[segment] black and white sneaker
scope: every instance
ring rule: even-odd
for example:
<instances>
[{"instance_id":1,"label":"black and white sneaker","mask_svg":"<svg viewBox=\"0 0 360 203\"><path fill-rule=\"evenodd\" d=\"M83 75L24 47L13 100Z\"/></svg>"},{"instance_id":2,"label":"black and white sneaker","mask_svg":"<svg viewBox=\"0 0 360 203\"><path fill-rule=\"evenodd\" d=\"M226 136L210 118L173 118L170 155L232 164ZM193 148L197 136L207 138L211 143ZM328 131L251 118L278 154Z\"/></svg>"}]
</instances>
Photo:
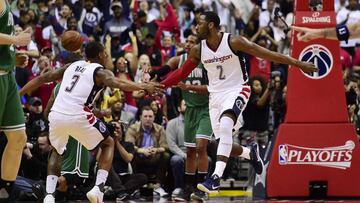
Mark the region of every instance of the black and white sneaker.
<instances>
[{"instance_id":1,"label":"black and white sneaker","mask_svg":"<svg viewBox=\"0 0 360 203\"><path fill-rule=\"evenodd\" d=\"M191 197L190 195L191 200L196 201L203 202L208 200L209 198L208 194L207 193L200 190L195 190L191 195Z\"/></svg>"},{"instance_id":2,"label":"black and white sneaker","mask_svg":"<svg viewBox=\"0 0 360 203\"><path fill-rule=\"evenodd\" d=\"M197 189L209 194L218 194L220 186L220 178L215 174L211 176L208 176L204 182L197 184Z\"/></svg>"},{"instance_id":3,"label":"black and white sneaker","mask_svg":"<svg viewBox=\"0 0 360 203\"><path fill-rule=\"evenodd\" d=\"M43 200L44 199L46 194L45 189L40 183L34 183L32 186L32 191L37 199L39 200Z\"/></svg>"},{"instance_id":4,"label":"black and white sneaker","mask_svg":"<svg viewBox=\"0 0 360 203\"><path fill-rule=\"evenodd\" d=\"M250 145L250 163L253 167L255 171L257 174L261 174L262 173L264 169L264 165L263 161L260 156L259 153L258 144L256 142L252 142Z\"/></svg>"},{"instance_id":5,"label":"black and white sneaker","mask_svg":"<svg viewBox=\"0 0 360 203\"><path fill-rule=\"evenodd\" d=\"M124 192L118 192L116 195L116 202L120 202L124 200L127 200L130 196L128 193Z\"/></svg>"}]
</instances>

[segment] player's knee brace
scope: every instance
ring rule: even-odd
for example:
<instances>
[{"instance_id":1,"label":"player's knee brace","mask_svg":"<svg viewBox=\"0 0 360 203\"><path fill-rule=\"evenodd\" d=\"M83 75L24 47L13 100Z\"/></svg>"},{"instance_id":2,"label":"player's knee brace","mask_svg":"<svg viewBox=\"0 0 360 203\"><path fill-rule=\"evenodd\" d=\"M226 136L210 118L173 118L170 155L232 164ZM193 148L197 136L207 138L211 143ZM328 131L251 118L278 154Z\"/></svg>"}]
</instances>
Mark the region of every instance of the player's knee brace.
<instances>
[{"instance_id":1,"label":"player's knee brace","mask_svg":"<svg viewBox=\"0 0 360 203\"><path fill-rule=\"evenodd\" d=\"M228 157L229 157L232 149L233 140L232 135L232 130L234 122L231 118L227 117L222 117L220 120L220 127L219 131L220 135L220 139L217 152L218 155L222 155Z\"/></svg>"}]
</instances>

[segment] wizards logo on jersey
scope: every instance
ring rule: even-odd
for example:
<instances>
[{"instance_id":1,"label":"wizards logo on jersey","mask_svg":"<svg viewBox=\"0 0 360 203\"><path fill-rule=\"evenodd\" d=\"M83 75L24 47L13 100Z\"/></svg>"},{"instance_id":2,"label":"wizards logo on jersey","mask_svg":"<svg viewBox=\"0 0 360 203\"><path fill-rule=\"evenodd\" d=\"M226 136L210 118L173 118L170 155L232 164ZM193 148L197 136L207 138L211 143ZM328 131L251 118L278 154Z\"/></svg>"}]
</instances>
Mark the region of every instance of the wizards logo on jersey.
<instances>
[{"instance_id":1,"label":"wizards logo on jersey","mask_svg":"<svg viewBox=\"0 0 360 203\"><path fill-rule=\"evenodd\" d=\"M309 74L307 74L303 72L305 76L306 76L313 79L320 79L326 77L330 72L332 68L333 64L333 57L331 52L325 47L319 44L312 44L314 45L310 45L303 49L299 56L299 60L313 63L316 67L318 67L319 71Z\"/></svg>"}]
</instances>

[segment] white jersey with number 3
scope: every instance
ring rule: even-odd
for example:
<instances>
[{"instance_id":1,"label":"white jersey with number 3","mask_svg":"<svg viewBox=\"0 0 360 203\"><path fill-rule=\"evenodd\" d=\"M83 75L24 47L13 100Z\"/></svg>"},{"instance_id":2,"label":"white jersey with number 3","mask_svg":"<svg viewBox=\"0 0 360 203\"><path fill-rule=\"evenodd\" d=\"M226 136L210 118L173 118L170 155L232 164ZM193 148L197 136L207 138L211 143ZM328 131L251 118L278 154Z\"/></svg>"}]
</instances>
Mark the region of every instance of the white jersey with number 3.
<instances>
[{"instance_id":1,"label":"white jersey with number 3","mask_svg":"<svg viewBox=\"0 0 360 203\"><path fill-rule=\"evenodd\" d=\"M59 91L52 108L51 111L59 112L60 113L70 115L77 115L86 113L88 111L84 111L84 107L90 109L92 108L93 102L96 97L98 93L102 88L97 86L95 82L95 75L97 70L103 68L103 66L97 63L90 63L83 60L72 63L64 73L63 77Z\"/></svg>"},{"instance_id":2,"label":"white jersey with number 3","mask_svg":"<svg viewBox=\"0 0 360 203\"><path fill-rule=\"evenodd\" d=\"M208 90L210 93L215 92L222 92L226 90L235 89L241 89L243 84L245 84L248 80L248 76L246 72L246 66L244 57L240 55L233 52L229 44L231 35L228 33L223 33L221 41L216 51L210 49L207 45L206 40L201 40L201 61L204 65L205 69L207 70L209 82Z\"/></svg>"}]
</instances>

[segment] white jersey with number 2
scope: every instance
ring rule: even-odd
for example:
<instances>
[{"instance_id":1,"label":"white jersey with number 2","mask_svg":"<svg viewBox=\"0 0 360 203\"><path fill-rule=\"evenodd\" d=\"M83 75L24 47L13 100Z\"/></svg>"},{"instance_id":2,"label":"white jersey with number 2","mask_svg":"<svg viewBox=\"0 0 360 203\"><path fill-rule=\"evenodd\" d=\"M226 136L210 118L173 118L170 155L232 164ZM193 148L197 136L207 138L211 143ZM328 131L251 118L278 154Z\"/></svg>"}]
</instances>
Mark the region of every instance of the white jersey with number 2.
<instances>
[{"instance_id":1,"label":"white jersey with number 2","mask_svg":"<svg viewBox=\"0 0 360 203\"><path fill-rule=\"evenodd\" d=\"M228 33L223 33L222 38L217 50L213 50L207 46L206 40L201 40L201 61L204 65L205 69L207 70L209 82L208 90L210 93L215 92L222 92L226 90L235 89L241 89L242 85L248 81L248 76L246 70L246 66L244 57L239 54L235 53L231 48L229 44L231 35Z\"/></svg>"}]
</instances>

